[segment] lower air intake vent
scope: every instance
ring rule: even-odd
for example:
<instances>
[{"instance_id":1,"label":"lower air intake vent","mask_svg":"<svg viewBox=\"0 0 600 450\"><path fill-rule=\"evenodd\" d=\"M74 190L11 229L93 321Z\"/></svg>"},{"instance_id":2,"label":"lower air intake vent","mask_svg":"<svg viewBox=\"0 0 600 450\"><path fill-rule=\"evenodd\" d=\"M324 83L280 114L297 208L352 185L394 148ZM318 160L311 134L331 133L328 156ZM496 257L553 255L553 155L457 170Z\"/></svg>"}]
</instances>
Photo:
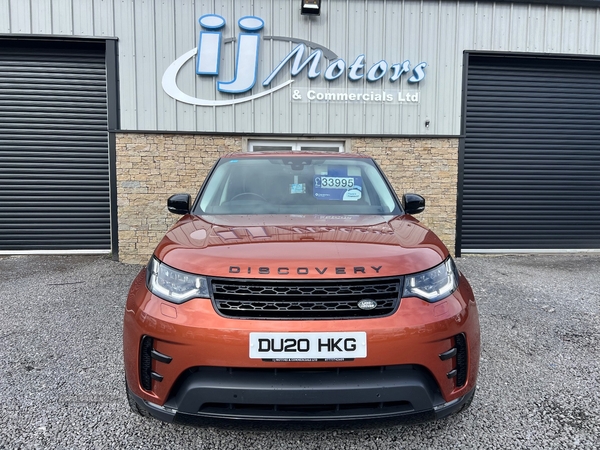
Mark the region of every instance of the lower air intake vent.
<instances>
[{"instance_id":1,"label":"lower air intake vent","mask_svg":"<svg viewBox=\"0 0 600 450\"><path fill-rule=\"evenodd\" d=\"M467 378L468 363L467 352L467 346L466 339L464 334L460 334L455 336L455 345L457 350L456 359L456 383L457 387L461 387L465 385Z\"/></svg>"},{"instance_id":2,"label":"lower air intake vent","mask_svg":"<svg viewBox=\"0 0 600 450\"><path fill-rule=\"evenodd\" d=\"M153 347L153 339L149 336L144 336L141 341L140 358L140 383L143 388L148 391L152 391L152 359L151 354Z\"/></svg>"},{"instance_id":3,"label":"lower air intake vent","mask_svg":"<svg viewBox=\"0 0 600 450\"><path fill-rule=\"evenodd\" d=\"M257 414L270 412L274 414L286 414L292 416L303 416L312 414L329 415L334 416L339 413L354 414L358 415L368 413L373 414L377 414L410 412L414 411L413 405L409 402L405 401L397 401L393 402L361 403L342 404L304 405L279 405L207 403L200 409L199 413L212 413L221 416L240 414L256 415Z\"/></svg>"}]
</instances>

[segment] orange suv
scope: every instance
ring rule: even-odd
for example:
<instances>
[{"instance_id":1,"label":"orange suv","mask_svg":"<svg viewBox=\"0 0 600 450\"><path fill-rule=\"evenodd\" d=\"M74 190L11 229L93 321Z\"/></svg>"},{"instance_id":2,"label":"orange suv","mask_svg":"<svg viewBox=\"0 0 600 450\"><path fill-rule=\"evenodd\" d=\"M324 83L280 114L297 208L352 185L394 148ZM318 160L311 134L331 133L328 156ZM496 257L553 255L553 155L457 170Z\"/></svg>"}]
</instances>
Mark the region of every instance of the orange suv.
<instances>
[{"instance_id":1,"label":"orange suv","mask_svg":"<svg viewBox=\"0 0 600 450\"><path fill-rule=\"evenodd\" d=\"M184 217L166 234L130 288L124 318L124 355L128 402L135 412L169 422L205 421L210 419L289 420L426 419L441 418L469 406L474 395L478 370L480 343L478 313L472 289L437 236L412 217L426 207L423 197L406 193L400 202L376 163L369 157L353 154L301 153L268 153L234 153L218 160L193 203L188 194L177 194L168 199L168 210Z\"/></svg>"}]
</instances>

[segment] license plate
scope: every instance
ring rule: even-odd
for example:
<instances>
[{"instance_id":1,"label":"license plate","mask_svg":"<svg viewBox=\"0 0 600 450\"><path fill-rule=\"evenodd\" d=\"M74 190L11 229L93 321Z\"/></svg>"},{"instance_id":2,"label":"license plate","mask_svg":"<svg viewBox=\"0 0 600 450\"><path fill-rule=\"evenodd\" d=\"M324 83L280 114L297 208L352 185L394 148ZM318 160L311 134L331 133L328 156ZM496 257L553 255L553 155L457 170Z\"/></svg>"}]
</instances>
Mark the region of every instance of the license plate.
<instances>
[{"instance_id":1,"label":"license plate","mask_svg":"<svg viewBox=\"0 0 600 450\"><path fill-rule=\"evenodd\" d=\"M366 332L318 332L313 333L250 333L250 358L259 359L292 360L296 361L331 360L341 360L359 358L365 358L367 354Z\"/></svg>"}]
</instances>

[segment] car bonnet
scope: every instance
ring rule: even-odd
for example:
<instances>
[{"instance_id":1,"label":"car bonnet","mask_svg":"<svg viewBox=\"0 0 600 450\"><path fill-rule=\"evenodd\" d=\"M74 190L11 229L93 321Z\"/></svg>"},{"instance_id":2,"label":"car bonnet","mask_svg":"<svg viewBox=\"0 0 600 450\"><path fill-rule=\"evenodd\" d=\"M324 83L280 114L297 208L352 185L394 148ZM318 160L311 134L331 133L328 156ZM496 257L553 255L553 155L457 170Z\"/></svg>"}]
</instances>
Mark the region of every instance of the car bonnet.
<instances>
[{"instance_id":1,"label":"car bonnet","mask_svg":"<svg viewBox=\"0 0 600 450\"><path fill-rule=\"evenodd\" d=\"M155 256L170 266L187 272L213 276L264 278L359 278L381 276L393 276L426 270L442 262L448 255L448 251L436 235L411 216L306 216L282 215L198 216L186 215L165 236L155 251Z\"/></svg>"}]
</instances>

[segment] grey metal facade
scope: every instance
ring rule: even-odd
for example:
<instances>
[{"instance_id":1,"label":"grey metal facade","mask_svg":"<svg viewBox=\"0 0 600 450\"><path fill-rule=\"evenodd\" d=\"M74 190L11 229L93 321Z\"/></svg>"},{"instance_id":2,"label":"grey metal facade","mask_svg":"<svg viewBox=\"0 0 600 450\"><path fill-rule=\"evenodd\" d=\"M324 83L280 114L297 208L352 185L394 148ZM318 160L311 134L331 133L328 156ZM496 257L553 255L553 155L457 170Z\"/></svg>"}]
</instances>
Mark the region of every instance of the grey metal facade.
<instances>
[{"instance_id":1,"label":"grey metal facade","mask_svg":"<svg viewBox=\"0 0 600 450\"><path fill-rule=\"evenodd\" d=\"M116 141L127 142L133 132L144 146L144 131L165 135L170 133L243 134L248 140L301 139L348 141L357 136L395 153L394 158L404 158L399 142L412 137L430 137L433 147L445 139L461 140L458 180L457 252L536 249L598 249L598 216L588 213L550 222L551 202L573 202L583 210L598 210L597 175L583 176L584 188L561 184L565 177L573 181L590 172L587 162L598 159L597 111L572 113L571 98L550 95L557 90L578 90L575 97L584 103L596 102L596 88L584 89L585 82L598 76L595 72L566 72L575 81L549 82L549 91L540 91L536 85L542 75L530 65L544 67L546 57L555 56L563 62L546 70L561 72L565 60L586 58L597 66L600 53L600 2L589 0L510 1L394 0L322 0L321 16L302 17L298 0L0 0L0 41L35 39L62 42L106 40L105 66L107 79L105 118L100 131L88 127L85 132L107 135L102 154L84 156L102 159L102 180L95 188L102 199L101 237L97 249L117 251L117 185L122 195L127 185L117 183ZM1 143L26 174L10 185L9 194L41 196L36 170L44 164ZM521 73L509 64L494 64L481 68L484 78L478 82L464 71L465 54L485 54L528 60ZM58 246L63 235L48 233L48 228L67 229L68 201L56 200L58 211L42 230L31 229L41 240L30 248L44 249L46 244ZM82 222L71 228L84 239L64 249L89 249L95 238L93 226ZM511 233L505 233L508 216L498 217L498 195L512 197L523 207L511 210ZM10 104L1 111L8 119L1 128L7 136L20 123ZM84 167L55 172L55 186L83 173ZM562 112L551 122L531 121L549 108ZM0 226L19 232L7 205ZM521 136L526 119L535 124L533 138ZM497 119L504 107L517 122L509 124ZM75 189L84 191L90 179L79 178ZM552 165L556 178L539 179ZM60 157L53 154L45 161L59 167ZM579 237L568 242L563 238L572 230ZM84 139L83 145L67 158L86 152ZM529 94L538 109L525 105ZM30 123L38 118L33 112L25 119ZM93 196L83 202L88 206L95 201ZM164 158L160 145L154 151ZM562 141L552 133L564 133ZM489 91L500 97L487 98ZM536 144L545 146L537 153ZM531 229L546 230L542 235Z\"/></svg>"},{"instance_id":2,"label":"grey metal facade","mask_svg":"<svg viewBox=\"0 0 600 450\"><path fill-rule=\"evenodd\" d=\"M462 78L462 55L465 50L475 50L584 55L600 55L600 8L535 4L481 2L388 0L323 0L321 16L315 17L300 16L298 1L283 0L236 0L220 1L158 0L0 0L0 34L117 37L119 46L121 130L212 132L241 132L261 134L340 135L459 135L461 126ZM333 81L324 80L323 72L335 57L321 60L320 75L310 80L305 67L295 78L290 75L290 63L277 75L273 84L293 79L292 85L258 99L229 106L196 106L178 101L166 94L161 85L165 70L179 57L198 45L201 27L197 19L206 14L217 14L228 20L224 30L219 76L196 76L192 59L177 74L178 88L192 97L213 100L224 100L258 94L266 89L261 83L300 40L308 41L334 53L349 65L361 54L365 55L365 73L374 64L384 60L390 65L410 60L412 69L420 62L426 62L425 78L414 84L408 83L409 72L393 83L389 81L389 73L379 81L350 81L345 74ZM230 80L234 77L236 47L240 31L237 20L249 14L264 19L259 52L258 80L251 92L240 94L221 93L215 87L217 80ZM397 99L398 92L419 94L419 102L335 102L293 101L294 89L303 93L311 89L324 92L341 91L387 92Z\"/></svg>"}]
</instances>

